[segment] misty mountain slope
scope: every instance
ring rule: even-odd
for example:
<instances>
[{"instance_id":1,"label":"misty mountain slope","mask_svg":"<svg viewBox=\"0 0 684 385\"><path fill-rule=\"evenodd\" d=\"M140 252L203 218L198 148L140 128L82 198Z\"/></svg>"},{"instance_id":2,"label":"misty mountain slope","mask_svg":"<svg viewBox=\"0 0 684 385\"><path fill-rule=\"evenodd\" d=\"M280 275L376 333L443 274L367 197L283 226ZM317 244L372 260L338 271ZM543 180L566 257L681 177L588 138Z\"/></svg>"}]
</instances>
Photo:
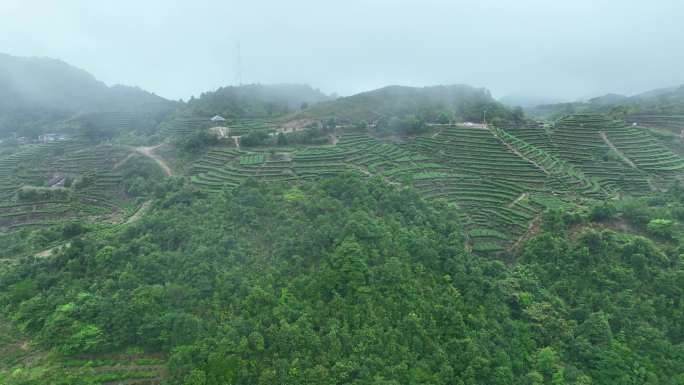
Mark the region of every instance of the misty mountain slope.
<instances>
[{"instance_id":1,"label":"misty mountain slope","mask_svg":"<svg viewBox=\"0 0 684 385\"><path fill-rule=\"evenodd\" d=\"M109 87L89 73L59 60L44 58L26 58L0 54L0 110L23 109L46 109L61 110L73 112L89 112L103 110L117 110L134 108L139 104L162 103L167 100L138 88L117 85L113 87Z\"/></svg>"},{"instance_id":2,"label":"misty mountain slope","mask_svg":"<svg viewBox=\"0 0 684 385\"><path fill-rule=\"evenodd\" d=\"M677 87L673 87L653 90L635 96L630 98L639 108L629 108L626 113L625 119L643 126L669 130L678 135L684 130L684 85Z\"/></svg>"},{"instance_id":3,"label":"misty mountain slope","mask_svg":"<svg viewBox=\"0 0 684 385\"><path fill-rule=\"evenodd\" d=\"M0 137L15 133L19 136L35 136L52 128L56 122L74 117L96 113L124 113L137 119L151 119L167 113L176 108L177 104L139 88L119 85L109 87L84 70L79 69L59 60L44 58L26 58L0 54ZM151 126L156 126L155 122L147 122Z\"/></svg>"},{"instance_id":4,"label":"misty mountain slope","mask_svg":"<svg viewBox=\"0 0 684 385\"><path fill-rule=\"evenodd\" d=\"M395 116L419 115L433 118L441 113L445 113L451 117L478 122L483 119L483 110L487 109L492 117L499 117L507 118L506 110L504 106L493 99L488 90L465 85L450 85L425 87L389 86L320 104L302 112L299 116L315 118L333 118L349 121L374 121L381 118L387 118Z\"/></svg>"},{"instance_id":5,"label":"misty mountain slope","mask_svg":"<svg viewBox=\"0 0 684 385\"><path fill-rule=\"evenodd\" d=\"M249 85L221 87L215 91L202 93L199 98L193 98L187 103L187 107L182 113L202 116L219 114L227 118L240 118L271 117L284 114L302 107L303 103L310 105L329 100L328 96L318 90L304 84L272 84L268 85L256 84Z\"/></svg>"},{"instance_id":6,"label":"misty mountain slope","mask_svg":"<svg viewBox=\"0 0 684 385\"><path fill-rule=\"evenodd\" d=\"M633 96L629 98L630 100L637 101L648 104L661 104L669 102L675 104L684 104L684 84L677 87L670 87L651 90Z\"/></svg>"},{"instance_id":7,"label":"misty mountain slope","mask_svg":"<svg viewBox=\"0 0 684 385\"><path fill-rule=\"evenodd\" d=\"M251 84L247 85L222 87L216 90L202 93L199 98L192 98L185 104L165 119L160 127L162 135L173 136L183 136L194 133L203 128L219 125L230 125L232 134L238 134L255 130L262 130L273 129L279 121L286 119L291 113L326 100L330 99L327 95L307 85L299 84ZM228 121L212 122L210 119L218 114Z\"/></svg>"},{"instance_id":8,"label":"misty mountain slope","mask_svg":"<svg viewBox=\"0 0 684 385\"><path fill-rule=\"evenodd\" d=\"M546 104L528 108L527 112L534 116L549 119L554 119L564 115L579 113L597 113L608 114L615 118L619 118L653 127L674 128L684 128L684 85L676 87L671 87L652 90L628 97L623 95L613 94L608 94L590 99L585 102Z\"/></svg>"},{"instance_id":9,"label":"misty mountain slope","mask_svg":"<svg viewBox=\"0 0 684 385\"><path fill-rule=\"evenodd\" d=\"M92 107L95 102L102 94L106 93L107 87L104 83L98 81L89 73L58 60L45 58L31 58L15 57L0 53L0 109L6 110L24 108L45 108L61 110L80 110Z\"/></svg>"}]
</instances>

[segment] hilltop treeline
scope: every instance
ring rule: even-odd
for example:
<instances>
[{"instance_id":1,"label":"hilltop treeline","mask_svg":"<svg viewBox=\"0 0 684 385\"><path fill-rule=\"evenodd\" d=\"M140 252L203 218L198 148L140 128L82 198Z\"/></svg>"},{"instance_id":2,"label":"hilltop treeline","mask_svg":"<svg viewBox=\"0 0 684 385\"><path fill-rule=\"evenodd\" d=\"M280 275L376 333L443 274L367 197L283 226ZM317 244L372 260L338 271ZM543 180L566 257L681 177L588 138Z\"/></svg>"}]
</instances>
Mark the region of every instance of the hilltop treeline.
<instances>
[{"instance_id":1,"label":"hilltop treeline","mask_svg":"<svg viewBox=\"0 0 684 385\"><path fill-rule=\"evenodd\" d=\"M555 119L564 115L580 113L594 113L607 114L614 118L621 119L629 118L641 115L661 115L665 116L678 115L684 115L684 85L677 87L658 89L628 97L616 94L610 94L590 99L585 102L576 102L541 105L529 109L530 115L551 119ZM634 120L639 122L638 118Z\"/></svg>"},{"instance_id":2,"label":"hilltop treeline","mask_svg":"<svg viewBox=\"0 0 684 385\"><path fill-rule=\"evenodd\" d=\"M271 85L251 84L250 85L221 87L215 91L202 93L198 98L191 98L188 102L186 108L179 113L186 116L193 116L208 117L218 114L228 119L241 118L270 118L284 115L329 99L327 95L307 85L293 84L275 84Z\"/></svg>"},{"instance_id":3,"label":"hilltop treeline","mask_svg":"<svg viewBox=\"0 0 684 385\"><path fill-rule=\"evenodd\" d=\"M320 104L301 113L302 116L317 118L333 118L339 121L355 124L362 122L388 122L393 118L409 120L414 119L421 122L432 123L446 123L456 121L468 121L481 123L486 118L489 122L500 125L517 124L522 122L523 114L521 109L509 109L493 99L487 89L461 85L416 88L415 87L392 86L351 96Z\"/></svg>"},{"instance_id":4,"label":"hilltop treeline","mask_svg":"<svg viewBox=\"0 0 684 385\"><path fill-rule=\"evenodd\" d=\"M138 88L122 86L109 87L87 72L57 60L42 58L23 58L0 54L0 137L25 137L33 139L46 132L68 133L96 141L128 136L139 142L158 141L163 132L177 132L179 127L192 126L183 133L206 126L210 117L221 114L230 123L242 122L246 119L286 120L293 119L309 119L346 125L377 126L379 133L396 133L409 134L421 132L425 124L467 121L482 123L484 119L497 125L520 125L524 119L522 109L510 109L493 99L486 89L460 85L425 87L421 88L392 86L343 98L329 96L307 85L289 84L228 86L191 98L187 103L170 101Z\"/></svg>"},{"instance_id":5,"label":"hilltop treeline","mask_svg":"<svg viewBox=\"0 0 684 385\"><path fill-rule=\"evenodd\" d=\"M465 250L457 211L440 201L428 203L410 190L396 188L379 181L343 176L297 186L247 183L236 190L206 196L179 182L168 182L151 214L139 222L110 233L75 240L54 258L25 260L0 276L0 301L13 321L41 344L65 355L114 351L134 346L167 353L170 383L201 385L233 383L283 384L681 384L684 353L683 263L677 242L664 249L648 239L595 227L594 220L609 221L623 209L614 207L587 213L555 211L541 233L524 245L519 260L510 267L494 259L475 257ZM50 371L17 371L5 378L8 383L79 383L78 378L50 378ZM681 193L660 195L654 215L666 215L682 205ZM582 222L586 228L568 236Z\"/></svg>"}]
</instances>

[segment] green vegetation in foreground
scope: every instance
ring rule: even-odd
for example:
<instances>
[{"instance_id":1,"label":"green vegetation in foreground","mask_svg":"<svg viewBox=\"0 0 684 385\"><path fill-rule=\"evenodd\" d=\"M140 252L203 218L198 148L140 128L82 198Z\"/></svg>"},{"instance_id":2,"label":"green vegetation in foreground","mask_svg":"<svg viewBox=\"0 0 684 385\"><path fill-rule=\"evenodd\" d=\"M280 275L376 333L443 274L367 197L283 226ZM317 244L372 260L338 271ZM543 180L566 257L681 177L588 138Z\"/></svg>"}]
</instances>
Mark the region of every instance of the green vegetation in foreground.
<instances>
[{"instance_id":1,"label":"green vegetation in foreground","mask_svg":"<svg viewBox=\"0 0 684 385\"><path fill-rule=\"evenodd\" d=\"M72 241L70 246L51 258L23 260L0 275L2 312L34 343L52 352L50 358L4 363L1 376L6 384L65 383L55 365L71 367L72 356L101 354L129 349L168 355L166 382L174 384L552 384L684 384L684 298L681 219L684 196L679 189L650 198L623 201L620 206L602 205L583 213L561 206L547 212L541 234L525 243L516 262L509 266L495 260L473 256L464 249L459 212L442 200L427 202L410 189L398 189L379 180L343 175L298 185L248 182L234 189L208 195L188 185L169 183L150 213L137 222L108 233ZM609 230L614 226L649 235L654 240ZM84 378L67 383L98 383Z\"/></svg>"}]
</instances>

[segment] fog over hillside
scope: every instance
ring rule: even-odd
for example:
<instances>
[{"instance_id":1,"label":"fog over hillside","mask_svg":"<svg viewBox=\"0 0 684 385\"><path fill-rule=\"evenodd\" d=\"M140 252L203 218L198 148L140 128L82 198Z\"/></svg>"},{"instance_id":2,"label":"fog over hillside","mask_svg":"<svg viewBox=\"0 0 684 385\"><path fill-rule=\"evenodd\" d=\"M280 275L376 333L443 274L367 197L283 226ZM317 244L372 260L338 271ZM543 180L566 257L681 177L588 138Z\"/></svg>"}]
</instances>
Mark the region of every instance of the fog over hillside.
<instances>
[{"instance_id":1,"label":"fog over hillside","mask_svg":"<svg viewBox=\"0 0 684 385\"><path fill-rule=\"evenodd\" d=\"M166 101L162 98L138 88L119 85L109 87L104 83L98 80L91 74L57 59L17 57L0 53L0 111L11 110L27 110L46 109L64 111L75 113L86 112L102 109L114 110L125 109L132 109L141 104L160 103Z\"/></svg>"},{"instance_id":2,"label":"fog over hillside","mask_svg":"<svg viewBox=\"0 0 684 385\"><path fill-rule=\"evenodd\" d=\"M513 94L520 100L543 102L574 101L608 93L632 95L646 90L684 83L681 67L684 51L679 48L684 34L680 22L684 13L684 3L677 0L644 1L584 0L551 3L532 0L513 2L462 0L397 1L381 0L322 1L302 0L285 2L220 0L149 2L122 0L116 2L17 0L4 0L0 6L0 51L21 56L45 56L58 58L90 72L108 84L122 83L141 87L173 100L236 83L306 83L325 92L349 95L391 84L417 86L440 84L470 84L489 88L496 98Z\"/></svg>"}]
</instances>

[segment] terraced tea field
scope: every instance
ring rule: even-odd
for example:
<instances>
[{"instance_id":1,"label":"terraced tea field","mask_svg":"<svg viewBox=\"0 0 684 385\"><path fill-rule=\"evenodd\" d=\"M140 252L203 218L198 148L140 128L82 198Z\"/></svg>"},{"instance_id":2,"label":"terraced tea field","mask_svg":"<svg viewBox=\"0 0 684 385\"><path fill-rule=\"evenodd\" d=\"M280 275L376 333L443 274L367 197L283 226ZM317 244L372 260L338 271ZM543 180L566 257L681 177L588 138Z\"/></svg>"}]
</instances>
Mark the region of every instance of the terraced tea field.
<instances>
[{"instance_id":1,"label":"terraced tea field","mask_svg":"<svg viewBox=\"0 0 684 385\"><path fill-rule=\"evenodd\" d=\"M93 146L77 141L67 141L23 146L19 151L0 160L0 230L7 231L26 227L47 226L71 218L79 218L92 220L110 218L122 215L131 208L125 196L121 194L122 175L113 166L129 155L130 151L124 148L104 145Z\"/></svg>"},{"instance_id":2,"label":"terraced tea field","mask_svg":"<svg viewBox=\"0 0 684 385\"><path fill-rule=\"evenodd\" d=\"M378 176L393 184L412 186L429 199L444 199L460 207L468 230L469 244L476 252L499 252L514 244L530 230L544 208L560 205L580 203L588 199L607 199L620 193L645 194L681 176L684 169L684 161L676 155L659 145L647 132L594 115L576 115L561 120L551 129L535 125L505 130L492 127L487 129L451 125L435 126L437 133L410 139L400 144L381 141L364 132L342 131L335 145L281 149L276 152L249 152L227 147L217 148L210 151L194 165L192 181L209 192L234 187L249 178L271 181L299 181L350 172L370 177Z\"/></svg>"},{"instance_id":3,"label":"terraced tea field","mask_svg":"<svg viewBox=\"0 0 684 385\"><path fill-rule=\"evenodd\" d=\"M211 123L208 118L176 118L162 123L160 127L162 128L162 134L166 136L181 135L186 135L198 129L210 127Z\"/></svg>"},{"instance_id":4,"label":"terraced tea field","mask_svg":"<svg viewBox=\"0 0 684 385\"><path fill-rule=\"evenodd\" d=\"M414 186L431 198L444 198L455 203L467 214L469 233L474 251L486 252L499 251L514 243L525 234L545 206L539 198L547 196L560 195L568 199L591 197L601 198L608 195L596 183L551 154L502 130L450 126L443 128L440 134L430 138L420 138L408 145L424 156L434 156L433 163L447 165L447 173L437 178L429 178L414 182Z\"/></svg>"},{"instance_id":5,"label":"terraced tea field","mask_svg":"<svg viewBox=\"0 0 684 385\"><path fill-rule=\"evenodd\" d=\"M642 113L627 116L625 119L628 123L636 123L641 126L655 128L661 128L670 130L679 135L683 129L684 131L684 115L666 115Z\"/></svg>"},{"instance_id":6,"label":"terraced tea field","mask_svg":"<svg viewBox=\"0 0 684 385\"><path fill-rule=\"evenodd\" d=\"M364 131L340 129L334 144L318 146L281 147L251 151L225 146L212 148L190 167L191 182L210 193L233 188L250 178L272 182L296 182L348 173L381 178L392 184L412 186L426 198L446 200L459 208L468 231L468 246L480 253L500 252L515 244L530 231L546 207L579 204L590 199L605 199L622 194L646 194L682 177L684 173L684 160L662 146L647 131L595 115L573 115L560 120L552 128L533 125L512 129L466 127L455 125L435 125L434 133L408 139L400 143L381 140ZM101 145L93 147L74 141L28 146L0 160L0 225L5 231L30 226L44 226L66 218L107 218L133 210L121 190L122 175L115 166L131 156L131 148ZM22 199L25 186L41 187L31 193L55 192L44 196ZM62 176L74 182L68 189L50 188ZM244 123L250 129L263 129L264 121Z\"/></svg>"},{"instance_id":7,"label":"terraced tea field","mask_svg":"<svg viewBox=\"0 0 684 385\"><path fill-rule=\"evenodd\" d=\"M229 122L224 125L229 128L230 136L239 136L244 135L252 131L256 131L261 130L272 132L278 125L277 123L271 120L265 119L237 119Z\"/></svg>"},{"instance_id":8,"label":"terraced tea field","mask_svg":"<svg viewBox=\"0 0 684 385\"><path fill-rule=\"evenodd\" d=\"M217 126L224 126L229 128L227 133L231 136L239 136L244 135L252 131L261 130L273 132L278 125L275 121L264 119L229 119L224 122L211 122L211 116L205 117L180 117L169 120L161 124L162 130L162 134L166 136L175 135L186 135L191 133L196 130Z\"/></svg>"},{"instance_id":9,"label":"terraced tea field","mask_svg":"<svg viewBox=\"0 0 684 385\"><path fill-rule=\"evenodd\" d=\"M0 383L6 383L9 379L11 383L70 384L74 383L111 385L116 384L147 385L160 384L167 376L166 362L167 358L161 354L146 354L133 352L126 354L101 354L66 357L44 351L35 343L10 325L6 320L0 319ZM15 367L22 367L18 371Z\"/></svg>"},{"instance_id":10,"label":"terraced tea field","mask_svg":"<svg viewBox=\"0 0 684 385\"><path fill-rule=\"evenodd\" d=\"M400 145L383 142L364 133L344 132L335 146L307 147L284 153L267 154L247 153L231 148L216 148L195 164L193 182L210 192L237 186L249 177L271 181L299 181L350 172L368 176L379 176L391 183L413 186L426 197L446 199L458 205L464 212L471 234L474 249L485 252L502 250L527 231L529 224L544 206L534 201L534 194L544 194L545 181L554 179L537 168L534 164L510 151L507 146L490 131L451 127L444 130L441 138L420 138L413 142ZM264 156L264 162L246 164L244 160ZM516 178L522 178L523 185Z\"/></svg>"},{"instance_id":11,"label":"terraced tea field","mask_svg":"<svg viewBox=\"0 0 684 385\"><path fill-rule=\"evenodd\" d=\"M82 357L64 361L62 370L66 378L75 378L90 384L128 384L149 385L160 384L166 375L166 363L162 356L156 355L113 355L111 356L100 356Z\"/></svg>"},{"instance_id":12,"label":"terraced tea field","mask_svg":"<svg viewBox=\"0 0 684 385\"><path fill-rule=\"evenodd\" d=\"M620 121L612 121L600 115L573 115L559 120L549 134L538 129L536 136L533 129L512 129L507 132L522 138L541 137L546 139L538 141L542 147L582 172L586 176L595 179L605 190L635 194L646 194L657 186L664 187L684 172L684 160L661 145L645 130L630 126Z\"/></svg>"}]
</instances>

